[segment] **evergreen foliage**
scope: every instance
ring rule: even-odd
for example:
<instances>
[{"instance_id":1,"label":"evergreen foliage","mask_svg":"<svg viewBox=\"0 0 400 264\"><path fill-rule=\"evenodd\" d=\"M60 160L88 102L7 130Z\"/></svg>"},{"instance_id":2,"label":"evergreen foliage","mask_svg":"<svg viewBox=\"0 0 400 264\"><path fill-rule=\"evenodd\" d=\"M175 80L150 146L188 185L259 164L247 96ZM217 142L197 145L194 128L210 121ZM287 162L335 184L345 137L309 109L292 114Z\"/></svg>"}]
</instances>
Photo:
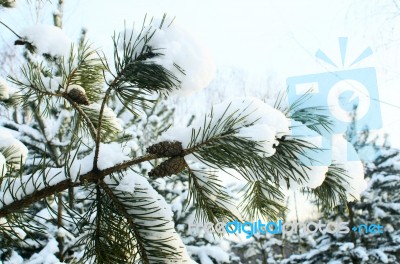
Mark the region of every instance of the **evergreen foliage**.
<instances>
[{"instance_id":1,"label":"evergreen foliage","mask_svg":"<svg viewBox=\"0 0 400 264\"><path fill-rule=\"evenodd\" d=\"M400 203L398 189L400 182L400 169L399 165L400 157L400 150L391 147L386 138L382 144L380 138L370 136L369 130L365 130L362 134L356 137L351 132L355 145L364 161L365 175L369 180L369 187L362 195L360 201L336 207L337 210L325 210L325 217L329 222L338 220L348 222L350 227L363 224L368 226L372 224L383 226L383 234L367 232L363 229L359 231L350 230L349 234L318 234L303 237L309 242L305 245L305 254L294 254L281 263L372 263L398 263L400 259L399 228L400 218L399 209ZM353 126L349 131L355 131Z\"/></svg>"},{"instance_id":2,"label":"evergreen foliage","mask_svg":"<svg viewBox=\"0 0 400 264\"><path fill-rule=\"evenodd\" d=\"M191 128L189 144L183 146L181 141L164 145L161 152L159 137L172 123L172 110L165 103L165 98L172 92L180 88L180 80L169 70L149 59L165 56L158 47L152 47L149 43L156 29L144 24L137 38L127 32L114 36L114 57L111 61L85 41L71 47L68 55L59 56L49 53L38 54L40 49L30 42L24 46L26 62L19 75L9 77L10 82L19 90L3 103L10 116L1 120L0 127L18 138L29 150L28 156L22 147L0 149L6 160L7 169L0 181L0 259L11 262L15 259L41 263L41 251L46 253L55 261L74 263L186 263L191 261L176 229L180 232L195 260L205 259L197 250L209 243L216 247L218 242L207 237L194 241L182 233L189 221L214 222L240 219L238 208L245 217L251 219L258 217L275 219L286 209L281 183L289 184L289 179L299 183L307 179L306 167L302 161L308 150L319 151L315 147L300 139L277 136L276 152L272 155L264 150L261 142L238 134L241 130L255 125L259 117L250 122L246 121L253 113L234 105L228 105L221 115L212 111L203 117L201 126ZM343 192L341 182L345 184L345 172L331 165L326 185L311 191L322 206L336 204L342 201ZM319 133L330 126L330 120L314 111L291 106L285 117L302 122ZM245 179L240 189L222 185L220 172ZM166 27L165 16L158 27ZM176 205L173 215L169 204ZM184 72L178 65L174 65L179 71ZM210 254L209 259L217 259Z\"/></svg>"}]
</instances>

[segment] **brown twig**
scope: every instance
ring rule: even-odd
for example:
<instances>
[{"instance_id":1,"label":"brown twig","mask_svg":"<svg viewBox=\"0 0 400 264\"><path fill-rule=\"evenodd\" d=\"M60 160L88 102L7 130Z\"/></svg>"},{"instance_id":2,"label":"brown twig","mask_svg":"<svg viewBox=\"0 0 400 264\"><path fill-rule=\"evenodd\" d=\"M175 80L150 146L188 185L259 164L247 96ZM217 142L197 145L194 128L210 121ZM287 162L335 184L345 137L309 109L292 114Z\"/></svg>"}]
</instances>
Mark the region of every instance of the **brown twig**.
<instances>
[{"instance_id":1,"label":"brown twig","mask_svg":"<svg viewBox=\"0 0 400 264\"><path fill-rule=\"evenodd\" d=\"M55 185L46 187L46 188L37 191L31 194L27 195L22 198L2 207L0 210L0 217L4 217L9 214L17 212L26 207L27 207L33 203L56 193L61 192L65 190L69 187L78 186L81 184L79 183L74 183L69 179L62 181Z\"/></svg>"},{"instance_id":2,"label":"brown twig","mask_svg":"<svg viewBox=\"0 0 400 264\"><path fill-rule=\"evenodd\" d=\"M11 31L12 33L20 39L22 39L22 37L13 30L7 25L3 22L1 20L0 23L1 24Z\"/></svg>"},{"instance_id":3,"label":"brown twig","mask_svg":"<svg viewBox=\"0 0 400 264\"><path fill-rule=\"evenodd\" d=\"M117 83L119 82L121 77L124 75L125 69L123 69L114 79L109 85L108 89L107 89L101 105L99 116L98 125L97 129L99 130L97 131L101 131L102 120L103 118L104 109L109 98L109 96L112 90L116 88ZM95 140L95 153L93 163L93 168L97 168L97 164L98 160L99 152L101 137L100 133L98 133Z\"/></svg>"},{"instance_id":4,"label":"brown twig","mask_svg":"<svg viewBox=\"0 0 400 264\"><path fill-rule=\"evenodd\" d=\"M101 133L96 133L98 132L97 131L90 119L86 114L79 106L79 105L70 98L67 93L64 93L63 97L72 105L74 109L78 111L81 116L85 119L89 126L89 128L92 134L93 138L95 138L98 136L96 135Z\"/></svg>"},{"instance_id":5,"label":"brown twig","mask_svg":"<svg viewBox=\"0 0 400 264\"><path fill-rule=\"evenodd\" d=\"M85 174L80 176L78 181L74 182L69 179L64 180L54 185L46 187L31 194L25 196L21 199L13 202L0 208L0 217L3 217L11 213L17 212L40 200L56 193L58 193L72 187L82 186L91 183L97 183L99 179L102 179L108 175L112 174L112 173L126 169L136 164L155 159L160 157L156 155L150 154L152 155L146 155L121 163L109 168L103 170L91 171Z\"/></svg>"},{"instance_id":6,"label":"brown twig","mask_svg":"<svg viewBox=\"0 0 400 264\"><path fill-rule=\"evenodd\" d=\"M101 127L103 118L104 109L109 97L111 90L113 86L110 86L107 90L103 99L102 104L100 109L99 118L98 122L97 131L101 131ZM101 133L97 133L95 140L96 142L95 153L93 163L93 168L97 169L97 165L99 153L101 137Z\"/></svg>"},{"instance_id":7,"label":"brown twig","mask_svg":"<svg viewBox=\"0 0 400 264\"><path fill-rule=\"evenodd\" d=\"M86 185L92 183L97 183L103 179L107 176L111 174L119 171L124 170L134 165L139 164L143 162L153 160L161 157L155 154L147 154L137 158L127 161L105 169L99 170L94 168L89 172L80 176L78 181L73 181L69 179L64 180L54 185L46 187L31 194L24 196L22 199L16 200L0 208L0 218L5 216L11 213L17 212L40 200L56 193L59 193L69 188ZM203 142L196 146L183 150L184 155L188 155L194 152L201 146L207 145Z\"/></svg>"}]
</instances>

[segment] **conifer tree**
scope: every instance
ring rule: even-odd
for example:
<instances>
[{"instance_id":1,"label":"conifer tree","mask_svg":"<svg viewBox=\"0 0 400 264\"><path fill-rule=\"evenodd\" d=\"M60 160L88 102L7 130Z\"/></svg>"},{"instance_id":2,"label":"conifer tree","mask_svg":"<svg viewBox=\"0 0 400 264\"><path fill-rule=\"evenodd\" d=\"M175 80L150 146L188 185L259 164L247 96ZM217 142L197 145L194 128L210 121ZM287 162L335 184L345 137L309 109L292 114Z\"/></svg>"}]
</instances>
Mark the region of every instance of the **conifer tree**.
<instances>
[{"instance_id":1,"label":"conifer tree","mask_svg":"<svg viewBox=\"0 0 400 264\"><path fill-rule=\"evenodd\" d=\"M185 46L173 51L173 45L164 47L166 37L182 36L180 31L164 17L159 21L152 20L132 30L126 29L113 37L114 57L110 59L83 40L74 45L58 26L36 25L16 34L15 45L24 50L26 61L18 75L11 76L0 84L1 115L0 128L0 257L6 263L42 263L46 261L76 263L188 263L192 262L179 234L179 222L190 215L194 216L194 221L214 223L246 218L250 220L262 217L274 220L285 208L283 189L296 184L310 184L315 178L315 168L306 164L309 151L320 152L308 139L290 134L294 124L317 133L330 127L330 120L311 109L302 109L299 103L284 108L270 105L256 98L234 98L216 105L205 115L185 124L177 124L171 121L169 106L163 103L170 94L183 95L205 87L210 79L206 64L201 61L202 51ZM221 184L220 171L242 181L241 187L235 194ZM332 184L331 193L313 191L321 202L329 201L329 194L344 195L341 184ZM331 165L323 177L343 177L346 173ZM183 200L185 206L174 216L170 206L178 199ZM198 243L191 248L196 260L202 261ZM165 192L172 187L178 192Z\"/></svg>"},{"instance_id":2,"label":"conifer tree","mask_svg":"<svg viewBox=\"0 0 400 264\"><path fill-rule=\"evenodd\" d=\"M292 255L281 263L396 263L400 261L399 231L400 217L399 210L400 202L398 192L400 182L399 171L400 154L399 150L391 147L386 137L383 141L378 137L372 137L367 129L355 138L354 127L350 129L353 142L364 162L365 175L369 182L368 187L362 194L359 202L351 202L334 210L325 210L325 219L332 221L338 220L348 222L350 227L364 225L381 225L382 233L366 231L363 226L346 234L323 234L318 233L307 238L311 241L304 254Z\"/></svg>"}]
</instances>

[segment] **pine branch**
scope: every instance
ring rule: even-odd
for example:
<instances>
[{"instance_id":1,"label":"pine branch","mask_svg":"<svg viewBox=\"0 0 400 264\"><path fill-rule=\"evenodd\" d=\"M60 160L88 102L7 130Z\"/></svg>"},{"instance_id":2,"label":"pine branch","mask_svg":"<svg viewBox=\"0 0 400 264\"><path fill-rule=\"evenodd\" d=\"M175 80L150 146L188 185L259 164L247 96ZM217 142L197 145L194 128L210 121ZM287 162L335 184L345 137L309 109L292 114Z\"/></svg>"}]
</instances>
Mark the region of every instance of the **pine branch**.
<instances>
[{"instance_id":1,"label":"pine branch","mask_svg":"<svg viewBox=\"0 0 400 264\"><path fill-rule=\"evenodd\" d=\"M98 132L95 138L95 153L93 163L93 168L97 169L97 166L100 147L101 135L100 131L101 131L102 120L103 120L104 109L109 98L111 90L114 88L114 83L117 82L118 78L118 75L110 85L106 92L102 102L100 110L98 123L97 130Z\"/></svg>"},{"instance_id":2,"label":"pine branch","mask_svg":"<svg viewBox=\"0 0 400 264\"><path fill-rule=\"evenodd\" d=\"M39 63L30 62L25 66L21 68L22 75L24 76L25 81L21 81L14 77L9 77L10 81L20 88L21 93L13 97L13 102L15 106L22 104L23 106L27 106L33 101L40 105L44 99L46 107L45 112L49 112L50 109L54 109L53 104L55 103L50 99L63 97L63 95L60 91L60 87L57 87L57 92L50 91L47 89L47 85L51 85L50 81L53 77L49 69L43 66L43 62ZM45 83L44 81L47 77L50 83Z\"/></svg>"},{"instance_id":3,"label":"pine branch","mask_svg":"<svg viewBox=\"0 0 400 264\"><path fill-rule=\"evenodd\" d=\"M101 181L100 180L99 185L111 199L113 202L113 204L122 214L128 222L129 226L133 232L137 241L139 241L143 240L143 239L139 231L134 223L132 219L132 217L127 211L124 206L119 199L113 192L108 185L103 182L105 181ZM145 263L149 263L149 261L148 256L143 244L138 242L137 245L138 250L140 253L141 258L144 262Z\"/></svg>"},{"instance_id":4,"label":"pine branch","mask_svg":"<svg viewBox=\"0 0 400 264\"><path fill-rule=\"evenodd\" d=\"M36 191L10 203L0 208L0 217L4 217L8 214L16 212L42 199L52 195L56 193L59 193L71 187L84 186L91 183L96 183L100 180L107 176L117 172L128 168L134 165L139 164L143 162L161 158L157 155L153 154L148 154L137 158L124 162L103 170L93 170L87 173L80 176L78 180L74 182L70 179L66 179L54 185L48 186L48 185L42 189Z\"/></svg>"},{"instance_id":5,"label":"pine branch","mask_svg":"<svg viewBox=\"0 0 400 264\"><path fill-rule=\"evenodd\" d=\"M135 40L134 38L133 31L130 34L125 31L121 39L120 35L114 37L114 61L116 74L110 73L111 75L116 76L114 80L109 86L114 86L118 99L132 114L137 115L136 109L130 105L138 107L142 101L155 102L148 96L157 93L167 94L173 90L179 88L180 82L173 73L162 66L148 60L148 59L159 56L163 56L163 54L154 52L155 49L149 44L157 29L150 27L146 28L146 20L145 18L141 30ZM183 73L179 66L175 65L176 68ZM165 16L159 27L162 28ZM122 52L118 51L122 45Z\"/></svg>"},{"instance_id":6,"label":"pine branch","mask_svg":"<svg viewBox=\"0 0 400 264\"><path fill-rule=\"evenodd\" d=\"M73 183L71 180L67 179L56 184L52 186L48 186L31 194L25 196L21 199L15 200L11 203L0 208L0 217L6 217L8 214L15 213L29 206L34 203L39 201L56 193L62 192L70 187L73 187L83 185L79 183ZM92 172L84 176L88 178L95 177Z\"/></svg>"},{"instance_id":7,"label":"pine branch","mask_svg":"<svg viewBox=\"0 0 400 264\"><path fill-rule=\"evenodd\" d=\"M325 107L317 106L305 107L302 105L306 102L312 97L311 89L310 89L297 99L288 107L283 106L283 102L287 99L287 93L279 93L276 101L274 107L281 110L287 117L302 123L312 130L319 134L323 134L325 132L331 133L332 131L333 122L330 118L328 114L325 113L329 110Z\"/></svg>"},{"instance_id":8,"label":"pine branch","mask_svg":"<svg viewBox=\"0 0 400 264\"><path fill-rule=\"evenodd\" d=\"M319 210L323 212L330 212L334 208L340 205L345 205L347 201L346 190L345 186L349 184L347 180L349 176L348 177L346 169L341 168L339 164L330 165L325 179L321 185L314 189L308 188L303 189L302 192L313 196L316 200L315 202Z\"/></svg>"},{"instance_id":9,"label":"pine branch","mask_svg":"<svg viewBox=\"0 0 400 264\"><path fill-rule=\"evenodd\" d=\"M122 78L127 68L126 66L125 68L121 69L110 84L109 83L109 88L107 89L103 98L101 106L99 115L99 119L97 128L97 132L101 130L101 128L103 117L104 109L110 96L111 91L117 88L121 78ZM100 133L98 133L95 138L95 153L93 163L93 168L97 168L97 164L98 160L99 152L101 138ZM102 60L103 65L107 65L108 64L104 64Z\"/></svg>"},{"instance_id":10,"label":"pine branch","mask_svg":"<svg viewBox=\"0 0 400 264\"><path fill-rule=\"evenodd\" d=\"M114 205L113 201L101 187L99 181L98 184L85 187L89 191L83 201L87 204L90 203L89 207L85 211L85 215L81 216L78 224L79 228L79 234L82 234L80 238L75 244L84 245L84 256L80 261L84 263L89 262L102 264L117 263L134 263L137 254L134 246L135 242L135 237L126 220L117 206Z\"/></svg>"},{"instance_id":11,"label":"pine branch","mask_svg":"<svg viewBox=\"0 0 400 264\"><path fill-rule=\"evenodd\" d=\"M97 134L99 134L94 125L90 119L77 103L72 100L71 99L68 95L69 94L64 94L64 98L72 105L77 112L81 115L88 125L93 138L97 138Z\"/></svg>"},{"instance_id":12,"label":"pine branch","mask_svg":"<svg viewBox=\"0 0 400 264\"><path fill-rule=\"evenodd\" d=\"M114 39L114 48L115 66L117 73L111 83L106 91L101 104L97 129L98 132L95 138L95 153L92 167L97 168L101 137L100 132L103 119L104 109L113 90L116 90L120 100L127 109L131 109L126 102L133 102L138 98L135 93L139 95L144 92L163 91L161 90L171 91L179 81L173 74L162 67L162 66L150 63L142 62L146 59L161 55L153 53L150 47L146 46L156 31L150 32L150 29L142 35L144 28L144 24L142 30L136 40L132 43L132 34L127 44L126 41L126 33L124 33L123 42L123 53L122 58L118 52L118 47L119 37ZM143 47L141 51L137 52L137 46L143 41ZM137 87L136 91L129 88L131 87ZM105 68L109 64L102 62ZM159 27L162 27L163 21ZM129 84L126 87L125 83Z\"/></svg>"},{"instance_id":13,"label":"pine branch","mask_svg":"<svg viewBox=\"0 0 400 264\"><path fill-rule=\"evenodd\" d=\"M297 110L291 114L290 113L290 118L291 118L304 124L309 128L317 133L322 135L324 131L331 133L332 131L333 122L328 115L321 114L321 112L326 111L327 109L323 107L305 107L307 108L302 108Z\"/></svg>"},{"instance_id":14,"label":"pine branch","mask_svg":"<svg viewBox=\"0 0 400 264\"><path fill-rule=\"evenodd\" d=\"M200 222L211 222L215 224L219 221L229 221L240 217L236 215L227 207L229 205L234 207L230 197L225 190L225 189L219 182L217 178L213 173L193 170L188 166L187 168L189 173L189 196L185 207L188 207L189 203L193 203L196 209L195 220L200 220Z\"/></svg>"},{"instance_id":15,"label":"pine branch","mask_svg":"<svg viewBox=\"0 0 400 264\"><path fill-rule=\"evenodd\" d=\"M104 70L108 69L103 62L104 58L100 57L98 51L92 49L90 45L86 42L84 42L79 45L77 55L72 48L68 59L68 63L67 68L62 62L58 66L60 67L63 76L66 76L64 86L67 87L74 84L79 85L84 88L86 94L90 102L97 102L101 97L103 93L102 88L104 84L105 77L104 74Z\"/></svg>"},{"instance_id":16,"label":"pine branch","mask_svg":"<svg viewBox=\"0 0 400 264\"><path fill-rule=\"evenodd\" d=\"M164 200L153 188L146 179L139 175L134 175L137 177L134 188L134 192L128 190L124 191L118 189L119 183L118 177L112 176L112 181L107 181L107 185L112 193L124 209L126 213L125 217L129 219L134 226L140 236L138 237L133 233L136 241L135 247L137 248L138 244L142 244L148 259L149 263L167 263L171 262L175 263L184 263L185 252L181 249L180 239L175 230L172 221L171 212ZM129 171L125 173L119 173L119 177L123 177L135 172ZM112 203L111 208L117 208ZM138 254L142 255L139 249Z\"/></svg>"},{"instance_id":17,"label":"pine branch","mask_svg":"<svg viewBox=\"0 0 400 264\"><path fill-rule=\"evenodd\" d=\"M196 130L192 129L192 136L189 148L183 151L184 156L191 153L203 162L211 167L217 167L223 170L227 168L232 168L239 172L247 181L254 181L256 178L260 180L271 176L275 182L278 182L280 177L286 178L291 177L295 182L300 182L307 177L305 169L305 166L297 167L292 163L300 163L300 157L304 156L305 150L312 150L317 151L317 149L309 145L308 143L298 139L277 139L281 142L276 148L276 153L268 158L264 158L258 154L262 151L258 142L252 141L244 138L236 137L235 134L240 127L235 127L244 116L240 115L236 117L230 116L223 116L217 121L216 125L211 126L212 118L212 114L210 119L204 121L203 128Z\"/></svg>"}]
</instances>

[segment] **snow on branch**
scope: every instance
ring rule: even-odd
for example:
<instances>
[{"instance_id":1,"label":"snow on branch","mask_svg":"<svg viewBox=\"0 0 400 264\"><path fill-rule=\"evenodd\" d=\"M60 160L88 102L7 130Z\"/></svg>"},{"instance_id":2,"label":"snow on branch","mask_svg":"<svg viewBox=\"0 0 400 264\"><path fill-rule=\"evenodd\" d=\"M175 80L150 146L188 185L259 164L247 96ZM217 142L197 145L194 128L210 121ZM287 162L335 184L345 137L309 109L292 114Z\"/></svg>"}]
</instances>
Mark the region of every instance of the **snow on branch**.
<instances>
[{"instance_id":1,"label":"snow on branch","mask_svg":"<svg viewBox=\"0 0 400 264\"><path fill-rule=\"evenodd\" d=\"M143 245L141 255L146 255L146 259L151 263L156 263L160 262L167 263L176 263L177 260L180 263L192 263L180 238L174 228L174 223L172 220L173 215L170 207L161 195L157 193L144 177L131 171L127 171L119 182L110 177L105 181L109 188L105 187L105 192L112 197L113 202L122 208L135 230L137 243ZM157 252L153 251L157 248Z\"/></svg>"},{"instance_id":2,"label":"snow on branch","mask_svg":"<svg viewBox=\"0 0 400 264\"><path fill-rule=\"evenodd\" d=\"M179 80L179 89L174 91L175 94L182 95L190 95L206 87L214 77L216 68L213 60L209 52L199 40L189 32L179 25L179 23L164 16L162 20L154 19L146 25L146 21L142 28L127 29L119 35L125 36L124 40L119 41L118 46L121 49L125 49L128 42L135 41L133 56L146 64L153 64L161 66L168 71Z\"/></svg>"},{"instance_id":3,"label":"snow on branch","mask_svg":"<svg viewBox=\"0 0 400 264\"><path fill-rule=\"evenodd\" d=\"M42 24L34 25L35 26L28 27L22 30L21 35L23 39L19 41L25 41L31 45L34 51L40 54L47 54L53 56L66 57L69 55L72 45L72 41L59 27Z\"/></svg>"}]
</instances>

